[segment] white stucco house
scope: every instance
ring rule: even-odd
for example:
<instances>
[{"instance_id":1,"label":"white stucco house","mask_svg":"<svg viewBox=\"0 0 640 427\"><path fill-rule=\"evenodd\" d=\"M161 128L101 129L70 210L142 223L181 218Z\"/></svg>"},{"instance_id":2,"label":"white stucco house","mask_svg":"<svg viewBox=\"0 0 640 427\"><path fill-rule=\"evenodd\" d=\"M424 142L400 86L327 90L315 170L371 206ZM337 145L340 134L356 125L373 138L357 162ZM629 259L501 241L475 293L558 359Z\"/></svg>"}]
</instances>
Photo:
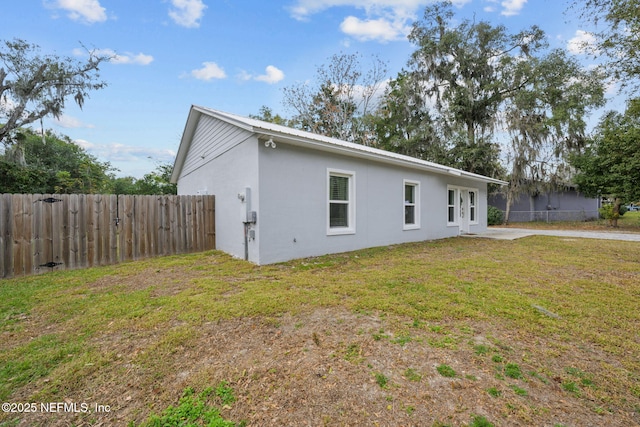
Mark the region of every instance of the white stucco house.
<instances>
[{"instance_id":1,"label":"white stucco house","mask_svg":"<svg viewBox=\"0 0 640 427\"><path fill-rule=\"evenodd\" d=\"M349 251L369 247L450 237L465 233L478 233L487 229L487 183L506 184L502 181L415 158L198 106L191 106L177 155L171 180L178 185L178 194L213 194L216 198L216 248L232 255L259 264L268 264L297 258Z\"/></svg>"}]
</instances>

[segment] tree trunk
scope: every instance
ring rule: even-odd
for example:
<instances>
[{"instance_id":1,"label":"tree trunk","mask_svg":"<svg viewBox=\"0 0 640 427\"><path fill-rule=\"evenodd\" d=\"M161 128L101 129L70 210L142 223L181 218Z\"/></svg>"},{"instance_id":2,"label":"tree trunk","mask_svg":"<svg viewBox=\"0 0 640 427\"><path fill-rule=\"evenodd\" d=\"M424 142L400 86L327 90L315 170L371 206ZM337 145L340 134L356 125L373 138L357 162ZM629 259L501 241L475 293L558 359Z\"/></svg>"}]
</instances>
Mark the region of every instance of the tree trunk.
<instances>
[{"instance_id":1,"label":"tree trunk","mask_svg":"<svg viewBox=\"0 0 640 427\"><path fill-rule=\"evenodd\" d=\"M509 188L507 191L507 198L506 202L505 215L503 221L504 225L508 225L509 223L509 219L511 207L513 203L513 196L512 192Z\"/></svg>"},{"instance_id":2,"label":"tree trunk","mask_svg":"<svg viewBox=\"0 0 640 427\"><path fill-rule=\"evenodd\" d=\"M618 227L618 219L620 215L620 213L621 199L617 197L614 199L613 208L613 212L611 221L611 225L614 227Z\"/></svg>"}]
</instances>

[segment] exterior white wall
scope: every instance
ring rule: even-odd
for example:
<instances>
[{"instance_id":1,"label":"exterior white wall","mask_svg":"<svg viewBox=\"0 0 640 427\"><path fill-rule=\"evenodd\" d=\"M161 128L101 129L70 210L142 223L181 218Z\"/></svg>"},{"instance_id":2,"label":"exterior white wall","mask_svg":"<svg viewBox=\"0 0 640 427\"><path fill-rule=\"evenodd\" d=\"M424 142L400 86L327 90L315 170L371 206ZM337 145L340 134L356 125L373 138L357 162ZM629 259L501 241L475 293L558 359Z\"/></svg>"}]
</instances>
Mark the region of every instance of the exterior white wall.
<instances>
[{"instance_id":1,"label":"exterior white wall","mask_svg":"<svg viewBox=\"0 0 640 427\"><path fill-rule=\"evenodd\" d=\"M216 196L216 248L241 259L245 258L245 221L247 208L257 212L257 223L249 225L249 231L256 237L247 239L248 260L260 264L268 264L297 258L349 251L370 247L456 236L460 233L460 226L447 224L447 186L478 190L477 205L478 224L470 226L469 232L480 232L486 229L487 196L485 183L446 174L436 174L416 168L409 168L292 145L276 141L276 148L267 147L251 132L203 114L194 132L178 181L178 194L212 194ZM327 231L328 213L328 169L353 172L355 176L355 234L329 235ZM404 228L404 181L418 183L420 227L413 229ZM241 200L238 195L247 196L246 188L250 188L250 199Z\"/></svg>"},{"instance_id":2,"label":"exterior white wall","mask_svg":"<svg viewBox=\"0 0 640 427\"><path fill-rule=\"evenodd\" d=\"M470 232L478 232L486 229L486 184L457 177L398 167L353 157L340 156L320 151L279 143L275 149L258 145L259 156L260 208L258 212L259 259L253 261L263 264L278 262L296 258L348 251L369 247L455 236L459 234L459 226L447 226L447 185L454 185L478 190L478 224L470 226ZM327 235L327 177L328 169L350 171L355 174L356 195L355 208L355 234ZM404 180L419 183L420 227L416 229L404 230Z\"/></svg>"},{"instance_id":3,"label":"exterior white wall","mask_svg":"<svg viewBox=\"0 0 640 427\"><path fill-rule=\"evenodd\" d=\"M251 133L225 123L203 116L197 128L181 175L178 180L178 194L205 194L216 195L216 248L244 260L245 253L244 236L244 224L247 200L241 201L237 195L245 193L247 187L251 188L251 210L260 211L258 195L259 188L258 171L258 140ZM249 260L258 262L258 237L256 232L256 239L248 241ZM212 139L214 133L227 134L227 139ZM234 140L233 144L229 144L229 136Z\"/></svg>"}]
</instances>

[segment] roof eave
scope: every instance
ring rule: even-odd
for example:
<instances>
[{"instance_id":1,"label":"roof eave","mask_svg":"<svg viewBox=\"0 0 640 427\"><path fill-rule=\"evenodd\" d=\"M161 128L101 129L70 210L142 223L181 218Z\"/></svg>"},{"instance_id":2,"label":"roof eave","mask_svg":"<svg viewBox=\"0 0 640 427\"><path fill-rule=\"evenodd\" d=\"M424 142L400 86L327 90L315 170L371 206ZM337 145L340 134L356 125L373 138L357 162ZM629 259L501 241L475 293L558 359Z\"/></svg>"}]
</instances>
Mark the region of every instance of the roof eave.
<instances>
[{"instance_id":1,"label":"roof eave","mask_svg":"<svg viewBox=\"0 0 640 427\"><path fill-rule=\"evenodd\" d=\"M258 134L258 137L263 139L274 138L280 141L293 145L305 147L311 147L318 150L336 153L369 160L374 160L379 162L428 171L444 175L450 175L498 185L507 185L508 182L464 171L454 168L436 164L431 164L416 158L400 155L396 157L392 157L382 150L372 151L363 151L356 148L342 145L337 145L319 140L300 137L263 128L252 128L252 131Z\"/></svg>"},{"instance_id":2,"label":"roof eave","mask_svg":"<svg viewBox=\"0 0 640 427\"><path fill-rule=\"evenodd\" d=\"M173 184L177 183L183 167L186 156L189 150L190 144L198 122L199 118L203 111L192 105L185 125L172 171L170 182Z\"/></svg>"},{"instance_id":3,"label":"roof eave","mask_svg":"<svg viewBox=\"0 0 640 427\"><path fill-rule=\"evenodd\" d=\"M468 172L458 169L387 151L364 146L349 142L314 134L302 135L303 132L294 129L242 117L203 107L193 105L191 110L211 116L246 130L266 139L271 138L294 145L313 148L324 151L337 153L370 160L428 171L440 174L457 176L482 182L503 185L509 184L504 181ZM180 147L182 149L186 136L192 137L198 120L194 120L193 129L189 129L190 114ZM187 148L182 155L186 155ZM280 127L284 130L276 130ZM174 178L172 174L172 183Z\"/></svg>"}]
</instances>

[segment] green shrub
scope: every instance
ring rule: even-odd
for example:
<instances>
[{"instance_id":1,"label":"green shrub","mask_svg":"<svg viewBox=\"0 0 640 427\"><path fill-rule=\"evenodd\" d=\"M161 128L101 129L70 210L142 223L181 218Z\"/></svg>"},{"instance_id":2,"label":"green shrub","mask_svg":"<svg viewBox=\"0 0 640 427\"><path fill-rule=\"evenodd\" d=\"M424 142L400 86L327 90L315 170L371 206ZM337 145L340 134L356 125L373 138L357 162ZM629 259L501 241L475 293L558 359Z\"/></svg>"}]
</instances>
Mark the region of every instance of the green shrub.
<instances>
[{"instance_id":1,"label":"green shrub","mask_svg":"<svg viewBox=\"0 0 640 427\"><path fill-rule=\"evenodd\" d=\"M628 210L626 206L624 205L620 205L619 208L619 215L622 217Z\"/></svg>"},{"instance_id":2,"label":"green shrub","mask_svg":"<svg viewBox=\"0 0 640 427\"><path fill-rule=\"evenodd\" d=\"M627 211L626 206L622 205L619 206L619 210L618 214L614 214L613 204L604 204L599 210L600 217L607 220L611 221L612 220L616 220L624 215Z\"/></svg>"},{"instance_id":3,"label":"green shrub","mask_svg":"<svg viewBox=\"0 0 640 427\"><path fill-rule=\"evenodd\" d=\"M488 206L487 213L488 226L489 225L499 225L503 223L504 219L504 212L497 208L492 206Z\"/></svg>"}]
</instances>

